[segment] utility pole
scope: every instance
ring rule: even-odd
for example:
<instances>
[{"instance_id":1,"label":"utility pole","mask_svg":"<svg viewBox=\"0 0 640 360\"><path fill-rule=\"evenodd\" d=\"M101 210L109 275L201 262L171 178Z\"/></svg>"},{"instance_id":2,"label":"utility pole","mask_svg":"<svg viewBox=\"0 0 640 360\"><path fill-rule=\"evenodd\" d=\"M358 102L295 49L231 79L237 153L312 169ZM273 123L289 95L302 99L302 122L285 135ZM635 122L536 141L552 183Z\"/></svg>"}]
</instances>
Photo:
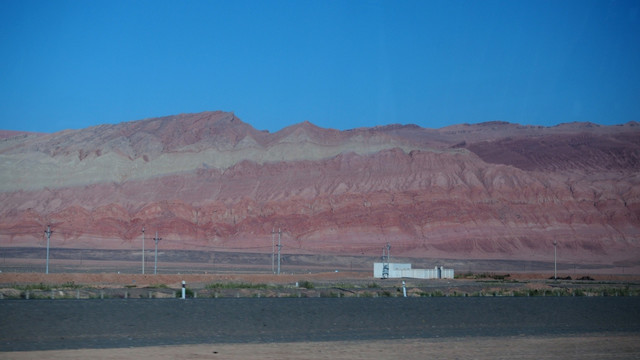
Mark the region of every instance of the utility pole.
<instances>
[{"instance_id":1,"label":"utility pole","mask_svg":"<svg viewBox=\"0 0 640 360\"><path fill-rule=\"evenodd\" d=\"M157 274L157 257L158 257L157 253L158 245L158 241L163 240L160 238L158 238L158 233L156 230L156 234L154 239L155 243L155 254L154 271L154 275Z\"/></svg>"},{"instance_id":2,"label":"utility pole","mask_svg":"<svg viewBox=\"0 0 640 360\"><path fill-rule=\"evenodd\" d=\"M557 279L557 241L555 238L553 243L554 247L554 281L558 280Z\"/></svg>"},{"instance_id":3,"label":"utility pole","mask_svg":"<svg viewBox=\"0 0 640 360\"><path fill-rule=\"evenodd\" d=\"M272 269L272 273L275 274L275 242L274 237L275 231L275 227L273 227L272 230L272 254L271 258L272 262L271 261Z\"/></svg>"},{"instance_id":4,"label":"utility pole","mask_svg":"<svg viewBox=\"0 0 640 360\"><path fill-rule=\"evenodd\" d=\"M142 274L146 273L145 272L145 229L143 225L142 232Z\"/></svg>"},{"instance_id":5,"label":"utility pole","mask_svg":"<svg viewBox=\"0 0 640 360\"><path fill-rule=\"evenodd\" d=\"M281 260L281 246L282 248L281 241L281 235L282 233L280 228L279 227L278 234L278 259L277 268L277 272L278 276L280 274Z\"/></svg>"},{"instance_id":6,"label":"utility pole","mask_svg":"<svg viewBox=\"0 0 640 360\"><path fill-rule=\"evenodd\" d=\"M47 228L48 229L44 231L46 235L47 239L46 259L46 274L50 273L49 272L49 257L50 241L50 237L52 233L52 232L50 229L50 225L48 225Z\"/></svg>"}]
</instances>

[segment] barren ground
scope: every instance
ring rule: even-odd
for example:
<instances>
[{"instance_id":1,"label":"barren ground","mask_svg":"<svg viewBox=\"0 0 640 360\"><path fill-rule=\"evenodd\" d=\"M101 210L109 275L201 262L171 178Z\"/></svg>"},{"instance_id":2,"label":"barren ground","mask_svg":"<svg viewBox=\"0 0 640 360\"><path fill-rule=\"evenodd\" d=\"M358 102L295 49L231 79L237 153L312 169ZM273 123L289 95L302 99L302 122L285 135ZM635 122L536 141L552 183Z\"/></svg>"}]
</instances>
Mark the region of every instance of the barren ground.
<instances>
[{"instance_id":1,"label":"barren ground","mask_svg":"<svg viewBox=\"0 0 640 360\"><path fill-rule=\"evenodd\" d=\"M147 259L145 275L140 274L140 264L133 259L100 258L92 259L88 250L83 250L78 257L52 259L50 264L51 274L43 274L44 263L41 258L30 256L4 256L0 268L0 289L42 284L62 290L66 297L89 297L101 290L119 297L126 291L129 297L145 297L153 290L155 296L173 296L183 280L200 296L302 296L348 296L387 292L388 296L399 296L402 279L373 279L370 264L373 259L361 259L352 257L325 259L314 265L311 258L289 257L280 275L271 274L270 256L246 254L218 254L215 263L176 258L159 262L159 274L153 275L152 257ZM626 334L596 333L584 336L534 336L407 339L393 340L226 344L210 344L103 349L2 352L0 346L0 359L62 358L67 359L113 359L130 358L159 360L180 358L187 359L386 359L398 358L415 359L431 358L448 359L632 359L640 357L640 334ZM405 279L410 297L436 292L449 295L482 292L490 294L502 291L565 289L624 288L639 291L640 277L633 268L582 267L569 264L560 264L558 276L572 276L572 281L553 282L547 279L553 275L552 263L488 261L484 262L453 263L457 275L469 272L487 277L446 280L427 280ZM266 284L268 288L250 289L232 289L211 291L207 286L231 283ZM314 289L295 288L294 283L307 281L315 285ZM490 276L507 274L506 280L496 280ZM575 281L585 275L594 280ZM426 261L415 268L432 266ZM43 291L41 296L48 297L49 291Z\"/></svg>"},{"instance_id":2,"label":"barren ground","mask_svg":"<svg viewBox=\"0 0 640 360\"><path fill-rule=\"evenodd\" d=\"M581 337L538 337L423 339L340 342L308 342L257 344L227 344L172 346L133 348L68 350L0 353L1 359L79 359L148 359L152 360L177 359L271 359L275 360L286 359L312 360L335 359L424 359L428 358L447 359L631 359L637 359L640 355L640 337L636 334L624 335L597 335Z\"/></svg>"}]
</instances>

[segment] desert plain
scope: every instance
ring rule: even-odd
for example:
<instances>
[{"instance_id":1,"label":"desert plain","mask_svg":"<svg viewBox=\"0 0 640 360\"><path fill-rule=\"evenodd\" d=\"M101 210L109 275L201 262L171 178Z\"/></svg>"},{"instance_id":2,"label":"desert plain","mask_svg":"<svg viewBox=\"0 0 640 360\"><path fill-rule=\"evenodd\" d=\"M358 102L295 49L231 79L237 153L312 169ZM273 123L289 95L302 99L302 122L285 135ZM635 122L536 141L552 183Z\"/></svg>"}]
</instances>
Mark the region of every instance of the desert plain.
<instances>
[{"instance_id":1,"label":"desert plain","mask_svg":"<svg viewBox=\"0 0 640 360\"><path fill-rule=\"evenodd\" d=\"M212 270L204 268L207 264L162 261L159 274L141 274L141 264L133 261L99 261L57 260L50 263L51 274L42 273L42 259L6 259L0 278L0 310L19 314L31 312L21 306L30 304L36 312L42 311L53 314L30 319L35 322L51 322L98 317L110 322L115 332L102 334L75 328L59 328L60 341L45 335L54 326L22 324L23 329L16 331L16 326L0 326L0 359L60 358L69 359L104 359L127 358L154 359L393 359L397 358L420 359L431 357L446 359L632 359L640 356L640 333L634 325L622 324L624 318L636 323L640 315L640 277L629 274L612 274L595 270L578 274L569 266L563 266L559 274L564 280L552 280L553 271L521 271L527 264L509 264L514 271L482 271L489 263L469 263L469 267L479 267L480 271L464 270L454 279L376 279L366 266L353 265L354 259L333 259L316 269L289 261L280 274L272 274L269 261L254 264L256 254L225 254L235 263L220 264ZM447 332L446 322L415 326L392 323L395 318L435 319L434 307L447 316L457 313L447 301L465 306L465 299L488 301L477 310L508 314L513 308L528 307L527 299L548 300L565 299L569 302L552 311L571 311L582 298L614 299L609 308L616 308L616 298L627 302L625 313L614 315L611 321L594 319L595 327L583 326L575 312L560 326L570 329L557 332L547 327L544 321L535 326L526 317L540 318L545 312L526 311L485 328L470 319L468 326L457 324L454 332ZM224 307L246 313L242 326L211 330L194 331L192 336L171 336L166 333L174 326L180 330L182 325L170 325L162 332L150 324L156 337L145 335L150 330L144 326L128 324L127 337L117 333L129 319L136 319L138 312L124 316L100 316L103 304L123 312L127 309L160 306L167 311L183 311L186 317L198 317L200 322L219 315L214 309ZM403 281L411 301L424 301L418 317L401 310L377 317L385 310L382 302L401 305ZM269 338L259 326L295 322L310 321L310 326ZM351 323L323 323L322 319L331 317L333 313L340 318L352 318L365 324L351 328ZM285 301L292 301L302 309L290 312L276 309ZM51 306L74 309L72 314L42 309ZM187 299L179 300L183 280L189 290ZM386 337L385 323L399 335ZM266 315L255 308L271 308L274 314ZM365 301L351 310L348 301ZM370 307L372 312L355 313L359 307ZM506 307L495 301L516 300ZM379 326L384 330L378 333L366 329ZM321 302L305 310L305 303ZM8 269L30 269L26 272L12 272ZM597 311L598 305L584 308ZM30 291L29 300L25 299L26 291ZM197 322L185 327L198 327Z\"/></svg>"}]
</instances>

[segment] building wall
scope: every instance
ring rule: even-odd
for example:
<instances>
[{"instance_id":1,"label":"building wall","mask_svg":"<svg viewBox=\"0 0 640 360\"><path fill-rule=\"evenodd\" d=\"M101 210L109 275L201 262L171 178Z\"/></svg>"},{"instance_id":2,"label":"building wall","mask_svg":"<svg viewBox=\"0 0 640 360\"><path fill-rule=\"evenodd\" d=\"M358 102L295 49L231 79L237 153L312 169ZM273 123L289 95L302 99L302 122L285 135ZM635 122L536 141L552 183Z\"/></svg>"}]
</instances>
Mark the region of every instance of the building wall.
<instances>
[{"instance_id":1,"label":"building wall","mask_svg":"<svg viewBox=\"0 0 640 360\"><path fill-rule=\"evenodd\" d=\"M454 270L436 266L434 269L412 269L411 264L401 263L389 263L389 278L410 278L433 279L454 279ZM382 278L384 263L374 263L374 277Z\"/></svg>"},{"instance_id":2,"label":"building wall","mask_svg":"<svg viewBox=\"0 0 640 360\"><path fill-rule=\"evenodd\" d=\"M389 278L396 278L401 277L401 271L411 270L411 263L389 263ZM382 278L383 271L383 267L384 263L374 263L374 277Z\"/></svg>"}]
</instances>

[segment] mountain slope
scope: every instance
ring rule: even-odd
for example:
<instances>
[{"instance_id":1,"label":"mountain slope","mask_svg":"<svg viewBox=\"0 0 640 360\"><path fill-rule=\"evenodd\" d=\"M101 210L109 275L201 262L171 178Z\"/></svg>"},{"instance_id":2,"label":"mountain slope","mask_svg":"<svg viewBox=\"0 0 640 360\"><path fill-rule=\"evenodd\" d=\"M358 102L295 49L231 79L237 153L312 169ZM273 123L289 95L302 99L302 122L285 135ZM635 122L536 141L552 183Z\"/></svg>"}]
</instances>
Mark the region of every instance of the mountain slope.
<instances>
[{"instance_id":1,"label":"mountain slope","mask_svg":"<svg viewBox=\"0 0 640 360\"><path fill-rule=\"evenodd\" d=\"M41 242L42 230L50 222L56 231L57 247L137 248L142 227L162 234L164 248L227 249L271 252L270 235L273 228L284 228L285 252L377 255L386 242L392 242L396 255L455 258L546 259L556 240L566 260L594 263L640 260L640 126L636 123L604 127L591 124L565 124L552 128L517 125L499 122L427 130L410 124L340 131L320 128L307 121L272 133L258 131L230 113L214 112L164 117L24 138L8 137L0 146L0 246L36 246Z\"/></svg>"}]
</instances>

